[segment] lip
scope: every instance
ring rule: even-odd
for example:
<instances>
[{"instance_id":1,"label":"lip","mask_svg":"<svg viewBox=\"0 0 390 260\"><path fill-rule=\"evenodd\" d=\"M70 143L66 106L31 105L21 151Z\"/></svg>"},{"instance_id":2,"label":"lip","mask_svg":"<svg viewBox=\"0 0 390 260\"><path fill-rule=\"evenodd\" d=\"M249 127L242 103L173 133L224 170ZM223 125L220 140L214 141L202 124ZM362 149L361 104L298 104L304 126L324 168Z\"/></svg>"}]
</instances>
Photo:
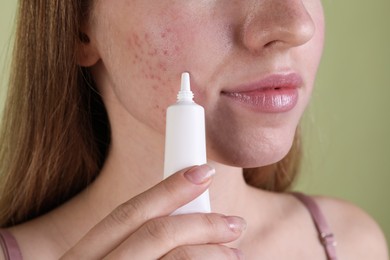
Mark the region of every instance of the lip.
<instances>
[{"instance_id":1,"label":"lip","mask_svg":"<svg viewBox=\"0 0 390 260\"><path fill-rule=\"evenodd\" d=\"M302 85L303 81L300 75L296 73L290 73L286 74L272 74L260 80L247 84L240 85L221 91L221 95L228 98L237 104L241 105L257 112L272 113L280 113L290 111L297 105L299 97L299 89Z\"/></svg>"}]
</instances>

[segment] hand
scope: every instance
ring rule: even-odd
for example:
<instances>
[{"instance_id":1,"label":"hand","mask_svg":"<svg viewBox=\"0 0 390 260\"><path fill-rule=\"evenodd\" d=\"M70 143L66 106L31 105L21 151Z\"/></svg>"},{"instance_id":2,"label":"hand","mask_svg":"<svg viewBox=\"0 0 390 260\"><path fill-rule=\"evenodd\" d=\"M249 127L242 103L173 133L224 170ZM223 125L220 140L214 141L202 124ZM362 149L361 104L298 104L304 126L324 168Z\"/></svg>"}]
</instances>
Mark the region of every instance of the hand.
<instances>
[{"instance_id":1,"label":"hand","mask_svg":"<svg viewBox=\"0 0 390 260\"><path fill-rule=\"evenodd\" d=\"M227 243L238 239L245 226L245 221L241 217L225 216L218 214L192 214L169 216L173 211L189 202L204 192L210 184L214 170L209 165L202 165L180 171L141 194L131 199L118 207L99 223L90 230L79 242L60 259L155 259L240 259L242 254L239 250L226 247L221 243Z\"/></svg>"}]
</instances>

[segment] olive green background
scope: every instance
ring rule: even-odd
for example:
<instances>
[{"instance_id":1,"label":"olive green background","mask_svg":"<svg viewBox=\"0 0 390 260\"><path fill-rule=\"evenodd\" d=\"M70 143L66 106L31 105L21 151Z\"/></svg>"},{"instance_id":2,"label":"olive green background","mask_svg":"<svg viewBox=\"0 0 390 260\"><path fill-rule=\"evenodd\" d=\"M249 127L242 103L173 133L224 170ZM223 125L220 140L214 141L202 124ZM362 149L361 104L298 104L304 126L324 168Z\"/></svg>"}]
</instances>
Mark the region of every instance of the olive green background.
<instances>
[{"instance_id":1,"label":"olive green background","mask_svg":"<svg viewBox=\"0 0 390 260\"><path fill-rule=\"evenodd\" d=\"M390 115L390 0L361 1L349 0L336 1L330 0L323 0L327 23L325 50L312 101L303 121L305 153L303 171L295 188L311 194L322 194L346 199L361 207L376 219L390 241L390 233ZM9 65L9 58L16 4L10 0L0 2L0 105L4 103L6 81Z\"/></svg>"}]
</instances>

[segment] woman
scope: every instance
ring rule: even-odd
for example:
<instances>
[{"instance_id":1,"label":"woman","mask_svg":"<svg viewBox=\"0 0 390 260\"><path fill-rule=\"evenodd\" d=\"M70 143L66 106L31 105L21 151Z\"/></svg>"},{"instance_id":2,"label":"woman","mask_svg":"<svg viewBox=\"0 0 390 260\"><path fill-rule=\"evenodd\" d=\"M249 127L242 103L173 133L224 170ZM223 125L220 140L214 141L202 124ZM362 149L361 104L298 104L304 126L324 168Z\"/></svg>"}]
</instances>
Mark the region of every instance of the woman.
<instances>
[{"instance_id":1,"label":"woman","mask_svg":"<svg viewBox=\"0 0 390 260\"><path fill-rule=\"evenodd\" d=\"M335 254L342 259L387 259L385 242L381 232L373 220L354 206L340 200L318 197L312 198L286 193L298 169L300 156L299 135L296 131L301 116L309 100L322 50L324 26L322 9L320 0L202 1L149 1L145 0L99 1L65 1L39 0L33 5L27 1L20 1L19 17L12 78L2 134L1 157L2 164L1 219L4 252L25 259L199 259L336 259ZM180 75L184 70L191 73L196 102L203 106L206 112L208 164L184 169L162 182L165 115L166 108L174 102L179 85ZM209 187L213 214L194 214L170 216L173 211L199 195ZM310 215L310 210L319 227L317 231ZM325 227L331 233L319 234ZM333 235L339 243L335 249Z\"/></svg>"}]
</instances>

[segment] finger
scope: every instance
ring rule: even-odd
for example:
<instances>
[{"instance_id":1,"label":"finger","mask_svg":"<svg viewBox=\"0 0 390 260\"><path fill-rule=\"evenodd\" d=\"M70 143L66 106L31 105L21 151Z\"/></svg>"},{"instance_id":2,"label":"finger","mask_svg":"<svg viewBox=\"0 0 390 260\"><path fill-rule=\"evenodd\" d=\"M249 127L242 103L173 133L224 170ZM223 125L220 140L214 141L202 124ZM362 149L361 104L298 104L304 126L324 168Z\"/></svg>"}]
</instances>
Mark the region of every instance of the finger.
<instances>
[{"instance_id":1,"label":"finger","mask_svg":"<svg viewBox=\"0 0 390 260\"><path fill-rule=\"evenodd\" d=\"M241 250L233 248L231 248L221 245L215 244L217 245L205 245L185 246L176 248L161 258L161 260L175 260L179 259L183 260L190 259L192 260L215 259L231 260L244 259L244 256Z\"/></svg>"},{"instance_id":2,"label":"finger","mask_svg":"<svg viewBox=\"0 0 390 260\"><path fill-rule=\"evenodd\" d=\"M214 169L207 165L193 167L179 172L171 176L145 192L135 197L118 207L110 214L87 233L79 242L79 243L66 254L62 259L74 259L75 257L81 259L94 259L101 258L106 255L117 246L144 223L150 219L167 215L189 202L204 192L210 184L212 175L215 173Z\"/></svg>"},{"instance_id":3,"label":"finger","mask_svg":"<svg viewBox=\"0 0 390 260\"><path fill-rule=\"evenodd\" d=\"M242 232L246 227L245 221L239 217L228 216L228 217L218 214L189 214L174 216L157 218L149 221L135 232L123 243L114 251L109 255L108 259L126 259L130 257L137 259L157 259L173 249L185 245L215 244L231 242L239 238Z\"/></svg>"}]
</instances>

